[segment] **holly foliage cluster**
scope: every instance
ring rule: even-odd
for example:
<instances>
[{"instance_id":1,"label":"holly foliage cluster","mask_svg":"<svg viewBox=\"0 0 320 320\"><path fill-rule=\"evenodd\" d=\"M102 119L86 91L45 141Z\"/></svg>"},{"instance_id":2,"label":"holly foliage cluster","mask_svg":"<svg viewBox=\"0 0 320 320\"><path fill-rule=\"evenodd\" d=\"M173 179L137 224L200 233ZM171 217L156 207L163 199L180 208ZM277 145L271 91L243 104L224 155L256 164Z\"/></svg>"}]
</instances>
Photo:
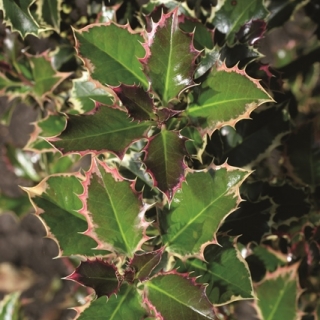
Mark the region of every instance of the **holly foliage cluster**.
<instances>
[{"instance_id":1,"label":"holly foliage cluster","mask_svg":"<svg viewBox=\"0 0 320 320\"><path fill-rule=\"evenodd\" d=\"M202 1L87 1L82 13L76 2L57 0L3 0L0 4L3 21L7 28L1 39L0 94L7 97L11 105L2 121L10 121L10 115L18 101L23 101L38 111L39 118L24 150L8 150L9 160L33 183L32 187L23 187L36 214L46 227L47 236L57 242L60 257L69 257L75 268L65 281L72 280L86 288L85 304L74 306L78 319L235 319L238 307L244 306L259 319L320 319L320 253L319 210L320 158L319 41L320 35L317 17L319 6L316 1L230 0ZM264 40L284 26L291 18L309 30L307 46L294 39L275 54L272 66L264 62L260 47ZM14 310L21 315L18 296L8 295L1 304L0 313L4 317ZM20 205L1 195L3 205L20 210ZM46 48L39 53L33 43L41 40ZM18 154L29 161L30 167L19 163Z\"/></svg>"}]
</instances>

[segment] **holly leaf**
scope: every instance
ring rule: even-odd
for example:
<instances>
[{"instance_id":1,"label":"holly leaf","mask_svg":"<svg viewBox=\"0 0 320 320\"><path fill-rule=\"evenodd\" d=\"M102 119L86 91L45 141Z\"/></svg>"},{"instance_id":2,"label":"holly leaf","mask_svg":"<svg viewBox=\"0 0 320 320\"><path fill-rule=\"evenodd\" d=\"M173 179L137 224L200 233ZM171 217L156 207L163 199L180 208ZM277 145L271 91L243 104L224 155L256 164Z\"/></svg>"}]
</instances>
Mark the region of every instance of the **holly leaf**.
<instances>
[{"instance_id":1,"label":"holly leaf","mask_svg":"<svg viewBox=\"0 0 320 320\"><path fill-rule=\"evenodd\" d=\"M141 44L145 41L141 35L132 31L129 26L119 26L113 23L106 23L102 24L96 24L90 25L78 31L74 31L76 39L76 47L86 66L94 79L105 85L117 86L122 83L129 85L140 84L145 88L148 88L148 82L144 74L141 69L141 65L138 59L144 56L145 52Z\"/></svg>"},{"instance_id":2,"label":"holly leaf","mask_svg":"<svg viewBox=\"0 0 320 320\"><path fill-rule=\"evenodd\" d=\"M104 251L93 250L91 249L97 247L97 243L92 239L80 233L87 229L87 225L85 217L78 212L82 207L82 203L78 196L83 193L83 188L80 181L82 177L76 174L63 175L56 175L50 176L41 181L37 186L30 188L23 188L28 194L31 201L35 208L37 214L45 224L48 233L48 237L55 239L59 246L60 251L59 255L67 256L72 255L79 255L92 256L107 253Z\"/></svg>"},{"instance_id":3,"label":"holly leaf","mask_svg":"<svg viewBox=\"0 0 320 320\"><path fill-rule=\"evenodd\" d=\"M167 14L162 14L161 19L156 23L152 22L152 29L147 35L147 41L145 45L147 52L146 58L140 60L144 66L144 70L151 82L151 89L158 95L162 102L162 106L166 107L169 101L177 97L181 91L193 85L193 74L195 70L195 60L199 53L194 48L192 42L192 36L183 32L179 29L178 8Z\"/></svg>"},{"instance_id":4,"label":"holly leaf","mask_svg":"<svg viewBox=\"0 0 320 320\"><path fill-rule=\"evenodd\" d=\"M32 15L30 11L30 7L36 0L26 0L22 1L14 0L1 0L1 9L3 12L4 20L7 26L10 26L12 29L12 31L16 31L24 38L27 34L31 34L38 35L41 30L39 25L36 21Z\"/></svg>"},{"instance_id":5,"label":"holly leaf","mask_svg":"<svg viewBox=\"0 0 320 320\"><path fill-rule=\"evenodd\" d=\"M298 276L297 271L298 265L295 264L289 267L280 268L273 273L268 273L264 280L256 286L255 290L257 297L257 302L258 312L261 319L283 319L294 320L297 316L297 301L298 297L301 293L298 286Z\"/></svg>"},{"instance_id":6,"label":"holly leaf","mask_svg":"<svg viewBox=\"0 0 320 320\"><path fill-rule=\"evenodd\" d=\"M102 163L93 161L90 169L86 174L86 179L83 183L85 191L82 197L83 203L83 209L82 213L86 216L88 223L88 231L85 233L95 239L99 243L99 248L126 253L129 257L138 249L139 245L143 240L143 235L144 229L149 225L143 219L145 209L137 195L133 192L133 187L118 174L115 169L112 170Z\"/></svg>"},{"instance_id":7,"label":"holly leaf","mask_svg":"<svg viewBox=\"0 0 320 320\"><path fill-rule=\"evenodd\" d=\"M191 121L203 128L203 133L210 132L223 126L228 125L234 127L237 122L242 119L249 118L250 113L260 105L269 101L273 101L269 94L263 89L258 80L253 79L248 76L244 70L240 70L237 66L228 69L223 63L221 66L217 66L203 83L194 90L189 107L186 111L187 116L189 116Z\"/></svg>"},{"instance_id":8,"label":"holly leaf","mask_svg":"<svg viewBox=\"0 0 320 320\"><path fill-rule=\"evenodd\" d=\"M214 244L210 244L205 248L204 253L205 261L197 259L189 259L179 265L179 272L192 272L193 277L198 277L196 282L207 284L206 289L206 294L211 302L215 305L219 305L245 299L253 299L254 297L250 274L246 263L237 249L235 241L231 237L221 236L217 238L219 245Z\"/></svg>"},{"instance_id":9,"label":"holly leaf","mask_svg":"<svg viewBox=\"0 0 320 320\"><path fill-rule=\"evenodd\" d=\"M150 138L148 144L145 149L146 152L146 156L144 161L147 167L147 171L151 174L154 181L154 185L157 187L171 200L173 195L180 186L185 177L185 170L186 166L184 163L184 157L186 153L185 146L185 139L180 137L179 133L162 129L161 132Z\"/></svg>"},{"instance_id":10,"label":"holly leaf","mask_svg":"<svg viewBox=\"0 0 320 320\"><path fill-rule=\"evenodd\" d=\"M152 124L152 122L145 122L139 123L130 121L128 117L127 113L115 108L104 106L95 108L93 114L83 115L68 115L68 119L66 128L59 137L48 139L52 144L64 154L72 152L77 152L82 155L94 152L96 153L108 151L116 154L120 157L123 156L127 147L136 140L143 138L143 137Z\"/></svg>"},{"instance_id":11,"label":"holly leaf","mask_svg":"<svg viewBox=\"0 0 320 320\"><path fill-rule=\"evenodd\" d=\"M73 88L71 92L71 97L69 101L73 104L72 112L77 111L77 113L85 113L90 111L96 107L96 101L102 104L107 105L113 105L113 98L111 90L106 87L102 86L99 82L95 82L89 79L89 76L87 72L84 72L82 78L73 80Z\"/></svg>"},{"instance_id":12,"label":"holly leaf","mask_svg":"<svg viewBox=\"0 0 320 320\"><path fill-rule=\"evenodd\" d=\"M132 260L130 261L129 268L134 270L134 279L138 279L141 281L147 280L151 273L154 269L159 263L161 259L163 251L163 249L160 249L156 251L139 254L135 253L135 254Z\"/></svg>"},{"instance_id":13,"label":"holly leaf","mask_svg":"<svg viewBox=\"0 0 320 320\"><path fill-rule=\"evenodd\" d=\"M119 280L117 276L117 269L114 265L107 262L99 259L93 260L87 260L80 263L80 264L71 275L67 276L66 279L75 281L85 286L90 287L94 289L98 297L105 295L109 297L113 294L117 294L120 284Z\"/></svg>"},{"instance_id":14,"label":"holly leaf","mask_svg":"<svg viewBox=\"0 0 320 320\"><path fill-rule=\"evenodd\" d=\"M106 317L109 319L131 319L134 315L134 318L139 319L144 319L147 313L145 309L142 306L142 298L140 293L138 293L136 287L125 283L121 285L121 286L116 295L112 295L106 302L106 297L101 297L91 302L88 308L87 308L79 315L78 320L106 319Z\"/></svg>"},{"instance_id":15,"label":"holly leaf","mask_svg":"<svg viewBox=\"0 0 320 320\"><path fill-rule=\"evenodd\" d=\"M263 0L231 0L229 1L225 1L221 9L216 12L214 18L212 22L218 30L226 35L227 43L231 45L234 41L236 32L247 22L253 20L262 19L267 18L268 12L264 5Z\"/></svg>"},{"instance_id":16,"label":"holly leaf","mask_svg":"<svg viewBox=\"0 0 320 320\"><path fill-rule=\"evenodd\" d=\"M53 67L51 63L52 59L49 55L49 52L45 52L40 55L34 56L25 53L27 67L20 63L18 72L23 81L19 80L14 82L10 80L4 75L0 73L0 91L8 95L11 100L16 97L24 98L29 95L35 99L41 107L44 103L52 98L53 92L56 87L70 75L69 73L65 73L57 72Z\"/></svg>"},{"instance_id":17,"label":"holly leaf","mask_svg":"<svg viewBox=\"0 0 320 320\"><path fill-rule=\"evenodd\" d=\"M36 18L38 23L42 26L46 26L51 29L53 28L56 32L60 33L60 27L61 15L60 17L61 6L62 0L37 0L36 2L37 8L34 14L35 18Z\"/></svg>"},{"instance_id":18,"label":"holly leaf","mask_svg":"<svg viewBox=\"0 0 320 320\"><path fill-rule=\"evenodd\" d=\"M230 213L236 209L237 205L240 201L239 192L239 186L249 173L245 171L233 168L226 165L215 170L210 169L206 172L198 172L187 174L186 183L182 184L182 188L176 192L169 211L165 216L167 228L162 235L163 242L169 252L180 255L193 255L200 254L201 248L205 243L215 240L217 231L222 222Z\"/></svg>"},{"instance_id":19,"label":"holly leaf","mask_svg":"<svg viewBox=\"0 0 320 320\"><path fill-rule=\"evenodd\" d=\"M196 19L191 18L184 15L180 15L179 18L180 21L179 26L184 32L193 33L194 31L193 39L194 37L193 41L194 45L197 50L202 50L206 48L209 49L213 49L214 43L213 41L214 37L214 31L207 28L206 26Z\"/></svg>"},{"instance_id":20,"label":"holly leaf","mask_svg":"<svg viewBox=\"0 0 320 320\"><path fill-rule=\"evenodd\" d=\"M116 93L126 109L128 110L128 114L135 120L140 121L153 119L153 120L157 119L154 113L154 104L153 100L148 92L144 91L143 87L135 86L128 86L123 84L118 87L112 89Z\"/></svg>"},{"instance_id":21,"label":"holly leaf","mask_svg":"<svg viewBox=\"0 0 320 320\"><path fill-rule=\"evenodd\" d=\"M44 140L43 137L50 137L59 134L65 128L66 122L65 117L60 114L49 114L46 118L34 123L34 131L30 135L29 140L27 144L24 148L26 150L30 150L36 152L42 152L55 151L51 144Z\"/></svg>"},{"instance_id":22,"label":"holly leaf","mask_svg":"<svg viewBox=\"0 0 320 320\"><path fill-rule=\"evenodd\" d=\"M205 295L205 287L196 283L194 279L189 278L187 274L180 274L173 272L170 273L157 275L145 283L145 299L150 308L155 308L156 316L162 319L171 320L175 320L179 318L198 320L203 319L214 319L214 314L213 307Z\"/></svg>"}]
</instances>

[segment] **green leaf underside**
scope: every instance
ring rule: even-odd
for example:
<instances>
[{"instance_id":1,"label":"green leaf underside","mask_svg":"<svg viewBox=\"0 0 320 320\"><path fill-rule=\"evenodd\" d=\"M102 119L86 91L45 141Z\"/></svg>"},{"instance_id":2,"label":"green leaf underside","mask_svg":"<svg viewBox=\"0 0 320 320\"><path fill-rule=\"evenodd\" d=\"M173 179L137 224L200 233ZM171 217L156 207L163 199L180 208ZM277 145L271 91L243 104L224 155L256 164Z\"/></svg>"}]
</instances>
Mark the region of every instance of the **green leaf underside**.
<instances>
[{"instance_id":1,"label":"green leaf underside","mask_svg":"<svg viewBox=\"0 0 320 320\"><path fill-rule=\"evenodd\" d=\"M292 276L292 272L296 273L296 270L282 268L277 271L267 279L257 286L256 291L258 301L257 302L259 309L264 320L283 319L293 320L296 319L297 313L296 307L298 292L297 286L298 276Z\"/></svg>"},{"instance_id":2,"label":"green leaf underside","mask_svg":"<svg viewBox=\"0 0 320 320\"><path fill-rule=\"evenodd\" d=\"M13 31L19 32L24 38L28 34L33 34L37 35L39 32L39 26L31 14L29 9L30 5L36 1L34 0L26 0L22 1L12 0L0 0L0 6L4 13L4 19L7 24L12 26Z\"/></svg>"},{"instance_id":3,"label":"green leaf underside","mask_svg":"<svg viewBox=\"0 0 320 320\"><path fill-rule=\"evenodd\" d=\"M35 187L27 190L32 197L32 200L36 206L40 208L44 211L40 216L41 218L49 228L51 232L57 240L64 256L77 254L91 256L107 253L104 251L93 250L91 249L97 247L97 243L91 238L78 233L83 232L88 228L84 216L76 212L82 208L82 203L78 197L83 191L82 185L75 176L69 176L52 176ZM37 190L42 191L39 195ZM32 196L33 192L36 196Z\"/></svg>"},{"instance_id":4,"label":"green leaf underside","mask_svg":"<svg viewBox=\"0 0 320 320\"><path fill-rule=\"evenodd\" d=\"M145 64L145 71L151 81L152 90L157 93L162 102L162 106L166 107L168 102L178 96L179 92L193 84L192 78L195 67L194 61L198 53L193 49L191 36L181 31L178 26L178 21L177 10L167 14L163 14L159 23L153 25L154 30L148 34L148 42L150 49L150 55L141 61Z\"/></svg>"},{"instance_id":5,"label":"green leaf underside","mask_svg":"<svg viewBox=\"0 0 320 320\"><path fill-rule=\"evenodd\" d=\"M175 191L179 186L184 177L185 166L183 161L186 152L185 149L185 139L179 137L179 133L162 129L160 133L151 138L147 147L145 163L154 180L155 185L171 199Z\"/></svg>"},{"instance_id":6,"label":"green leaf underside","mask_svg":"<svg viewBox=\"0 0 320 320\"><path fill-rule=\"evenodd\" d=\"M90 172L88 172L88 190L87 207L89 214L89 218L94 226L93 231L100 242L131 257L142 237L142 229L139 225L140 221L138 216L142 206L141 202L131 189L130 184L126 181L115 181L114 177L101 165L93 163Z\"/></svg>"},{"instance_id":7,"label":"green leaf underside","mask_svg":"<svg viewBox=\"0 0 320 320\"><path fill-rule=\"evenodd\" d=\"M225 167L218 170L205 172L197 172L187 175L186 182L182 184L182 188L176 192L172 202L170 210L166 216L168 228L162 236L163 241L169 251L181 255L194 254L199 253L202 245L207 242L214 240L216 232L224 218L230 214L235 208L239 200L237 194L239 185L247 174L247 172L235 169L228 171Z\"/></svg>"},{"instance_id":8,"label":"green leaf underside","mask_svg":"<svg viewBox=\"0 0 320 320\"><path fill-rule=\"evenodd\" d=\"M229 0L224 3L221 9L217 11L212 22L219 31L223 33L227 34L226 40L229 44L233 43L236 31L239 31L240 27L250 20L263 19L267 16L268 12L265 7L262 0Z\"/></svg>"},{"instance_id":9,"label":"green leaf underside","mask_svg":"<svg viewBox=\"0 0 320 320\"><path fill-rule=\"evenodd\" d=\"M118 87L113 89L117 94L119 98L128 111L129 115L136 120L140 121L154 119L156 114L153 113L154 107L153 99L150 97L149 93L145 91L142 87L134 86L127 86L122 84Z\"/></svg>"},{"instance_id":10,"label":"green leaf underside","mask_svg":"<svg viewBox=\"0 0 320 320\"><path fill-rule=\"evenodd\" d=\"M105 151L113 152L121 156L129 145L136 140L141 139L152 123L150 122L145 122L141 123L133 122L129 119L127 113L107 106L102 106L92 115L69 115L67 126L64 132L56 139L51 139L54 146L64 153L73 152L79 152L85 154L94 151L98 152Z\"/></svg>"},{"instance_id":11,"label":"green leaf underside","mask_svg":"<svg viewBox=\"0 0 320 320\"><path fill-rule=\"evenodd\" d=\"M84 113L92 110L95 106L95 101L99 102L106 105L112 105L113 103L112 98L109 92L102 87L97 87L95 83L89 80L79 79L73 82L73 87L71 100L70 100L73 104L75 109L81 113Z\"/></svg>"},{"instance_id":12,"label":"green leaf underside","mask_svg":"<svg viewBox=\"0 0 320 320\"><path fill-rule=\"evenodd\" d=\"M130 267L134 269L135 271L135 279L140 279L138 280L143 281L149 277L154 268L158 265L160 261L162 256L163 250L159 250L142 254L135 254L134 257L130 263Z\"/></svg>"},{"instance_id":13,"label":"green leaf underside","mask_svg":"<svg viewBox=\"0 0 320 320\"><path fill-rule=\"evenodd\" d=\"M254 80L245 75L244 72L234 67L233 69L219 70L213 70L207 79L198 88L200 94L196 97L194 96L186 112L189 117L204 128L213 128L220 123L231 121L232 126L245 115L243 114L249 113L259 105L264 102L271 101L270 96L266 93L262 87L258 87L258 80Z\"/></svg>"},{"instance_id":14,"label":"green leaf underside","mask_svg":"<svg viewBox=\"0 0 320 320\"><path fill-rule=\"evenodd\" d=\"M141 84L144 88L148 88L148 82L142 70L142 67L138 59L144 57L145 53L143 46L140 44L144 42L143 37L138 34L134 34L128 31L125 27L121 27L112 23L110 24L103 24L85 28L74 32L78 43L78 50L80 55L85 61L92 77L103 84L107 84L113 86L117 86L122 83L129 85L137 84Z\"/></svg>"},{"instance_id":15,"label":"green leaf underside","mask_svg":"<svg viewBox=\"0 0 320 320\"><path fill-rule=\"evenodd\" d=\"M67 277L67 279L76 281L82 285L90 287L94 289L98 297L105 295L109 297L113 294L117 292L119 286L119 282L116 273L116 268L108 263L98 259L90 261L89 260L82 262L76 269L73 274Z\"/></svg>"},{"instance_id":16,"label":"green leaf underside","mask_svg":"<svg viewBox=\"0 0 320 320\"><path fill-rule=\"evenodd\" d=\"M182 275L174 274L169 274L165 275L161 275L153 278L145 283L147 298L165 320L188 319L198 320L203 319L214 319L214 315L213 308L211 304L204 293L204 287L197 285L191 280Z\"/></svg>"},{"instance_id":17,"label":"green leaf underside","mask_svg":"<svg viewBox=\"0 0 320 320\"><path fill-rule=\"evenodd\" d=\"M196 277L200 276L202 277L197 278L197 282L207 284L206 293L210 301L214 304L223 304L232 302L236 300L247 299L254 299L252 286L250 278L250 274L246 264L235 247L231 238L225 237L219 237L218 240L219 245L208 245L204 251L204 255L206 262L198 259L189 259L179 268L179 272L192 272L192 276Z\"/></svg>"},{"instance_id":18,"label":"green leaf underside","mask_svg":"<svg viewBox=\"0 0 320 320\"><path fill-rule=\"evenodd\" d=\"M141 294L137 292L136 287L123 283L116 295L112 295L107 301L106 297L100 297L99 299L92 301L89 307L82 312L78 320L93 320L91 319L100 320L118 320L139 319L143 319L146 314L146 310L142 307Z\"/></svg>"}]
</instances>

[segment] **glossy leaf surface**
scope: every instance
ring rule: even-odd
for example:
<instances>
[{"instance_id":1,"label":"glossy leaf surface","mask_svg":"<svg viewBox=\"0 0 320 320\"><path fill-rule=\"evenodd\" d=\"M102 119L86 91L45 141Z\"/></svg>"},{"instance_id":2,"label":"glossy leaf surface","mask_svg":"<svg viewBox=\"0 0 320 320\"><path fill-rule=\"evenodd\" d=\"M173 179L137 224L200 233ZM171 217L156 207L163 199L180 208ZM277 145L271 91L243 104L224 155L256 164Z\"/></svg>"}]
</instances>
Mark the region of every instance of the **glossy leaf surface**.
<instances>
[{"instance_id":1,"label":"glossy leaf surface","mask_svg":"<svg viewBox=\"0 0 320 320\"><path fill-rule=\"evenodd\" d=\"M162 101L162 106L166 107L169 101L177 97L180 91L194 84L192 78L195 68L194 60L198 54L193 47L191 36L181 31L178 25L178 12L176 8L173 12L163 15L158 23L153 23L151 32L147 34L148 39L146 47L149 47L150 51L146 58L141 60L145 67L144 69L151 82L152 91L155 91Z\"/></svg>"},{"instance_id":2,"label":"glossy leaf surface","mask_svg":"<svg viewBox=\"0 0 320 320\"><path fill-rule=\"evenodd\" d=\"M212 22L221 33L227 34L227 43L232 44L234 40L235 34L241 27L243 25L250 20L263 19L267 16L268 12L265 7L262 0L239 0L231 1L225 1L225 2L221 9L217 11Z\"/></svg>"},{"instance_id":3,"label":"glossy leaf surface","mask_svg":"<svg viewBox=\"0 0 320 320\"><path fill-rule=\"evenodd\" d=\"M214 240L216 236L216 232L222 222L235 208L240 200L238 193L238 188L242 181L248 173L231 167L226 167L214 171L189 173L186 179L186 183L182 183L182 188L176 192L171 205L170 210L166 215L166 219L168 227L162 236L163 240L169 251L181 255L195 254L200 253L201 246L205 243Z\"/></svg>"},{"instance_id":4,"label":"glossy leaf surface","mask_svg":"<svg viewBox=\"0 0 320 320\"><path fill-rule=\"evenodd\" d=\"M38 24L35 20L30 11L30 7L36 0L27 0L23 1L11 0L0 0L0 7L3 11L5 21L7 25L12 27L13 31L16 31L20 33L23 38L28 34L33 34L37 35L40 28Z\"/></svg>"},{"instance_id":5,"label":"glossy leaf surface","mask_svg":"<svg viewBox=\"0 0 320 320\"><path fill-rule=\"evenodd\" d=\"M143 137L145 133L149 128L151 124L150 122L145 122L139 123L131 121L126 113L117 109L105 106L100 106L93 115L69 115L67 126L60 136L51 140L54 146L64 153L77 152L84 154L92 152L97 152L108 151L113 152L118 155L122 156L126 148L133 142Z\"/></svg>"},{"instance_id":6,"label":"glossy leaf surface","mask_svg":"<svg viewBox=\"0 0 320 320\"><path fill-rule=\"evenodd\" d=\"M165 274L154 277L145 284L148 303L155 307L157 312L161 315L161 319L172 320L181 318L198 320L203 319L214 319L214 315L213 308L211 304L204 293L204 287L195 283L193 279L189 279L186 275L174 274Z\"/></svg>"},{"instance_id":7,"label":"glossy leaf surface","mask_svg":"<svg viewBox=\"0 0 320 320\"><path fill-rule=\"evenodd\" d=\"M75 31L75 35L77 40L77 48L80 55L83 58L88 69L91 73L92 78L104 84L116 86L122 83L129 85L140 84L147 89L148 83L146 78L141 69L141 65L138 59L145 57L145 52L141 44L145 41L139 34L135 34L127 27L121 27L112 23L110 24L93 25L84 28L79 31Z\"/></svg>"}]
</instances>

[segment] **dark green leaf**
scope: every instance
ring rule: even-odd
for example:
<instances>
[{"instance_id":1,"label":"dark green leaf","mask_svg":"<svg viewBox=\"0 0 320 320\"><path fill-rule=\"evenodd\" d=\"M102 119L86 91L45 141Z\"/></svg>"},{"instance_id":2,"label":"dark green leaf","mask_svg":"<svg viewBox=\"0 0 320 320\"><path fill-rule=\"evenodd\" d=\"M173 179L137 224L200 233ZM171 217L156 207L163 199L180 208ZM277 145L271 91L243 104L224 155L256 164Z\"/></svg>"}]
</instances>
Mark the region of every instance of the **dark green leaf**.
<instances>
[{"instance_id":1,"label":"dark green leaf","mask_svg":"<svg viewBox=\"0 0 320 320\"><path fill-rule=\"evenodd\" d=\"M76 152L84 154L94 151L99 152L106 151L113 152L121 157L124 153L127 147L136 140L142 138L152 124L151 122L145 122L139 123L131 121L126 113L118 109L105 106L101 106L95 110L94 115L69 115L66 129L56 138L48 140L63 153Z\"/></svg>"}]
</instances>

